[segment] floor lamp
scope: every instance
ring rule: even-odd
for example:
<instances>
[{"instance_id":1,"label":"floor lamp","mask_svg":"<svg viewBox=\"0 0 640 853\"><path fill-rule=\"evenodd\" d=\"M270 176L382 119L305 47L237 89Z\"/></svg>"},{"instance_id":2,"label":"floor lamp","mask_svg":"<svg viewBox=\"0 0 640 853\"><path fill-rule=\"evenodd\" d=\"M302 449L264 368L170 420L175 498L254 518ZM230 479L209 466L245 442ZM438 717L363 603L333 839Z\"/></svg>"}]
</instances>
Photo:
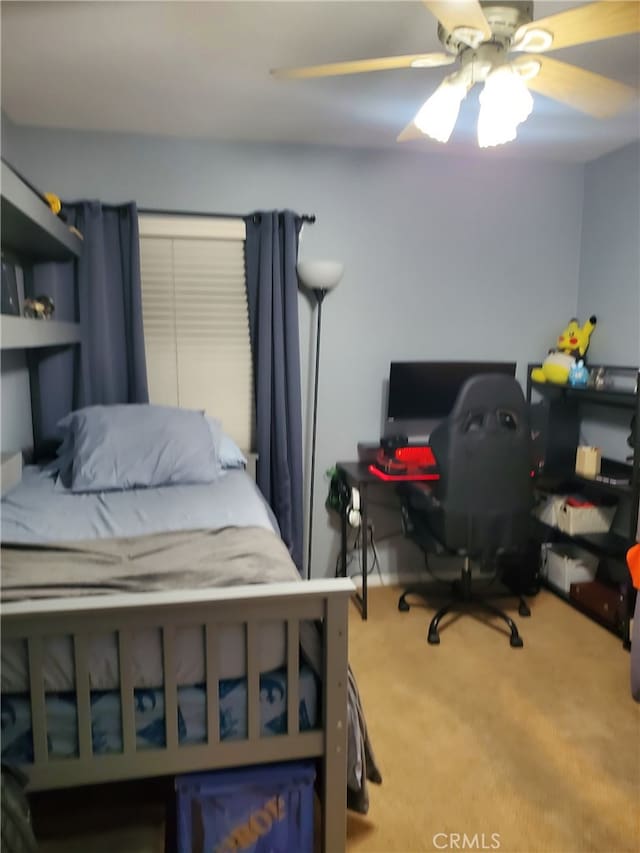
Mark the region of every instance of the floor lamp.
<instances>
[{"instance_id":1,"label":"floor lamp","mask_svg":"<svg viewBox=\"0 0 640 853\"><path fill-rule=\"evenodd\" d=\"M336 287L342 277L344 268L342 263L333 261L300 261L297 265L298 276L301 284L311 292L317 301L317 322L315 348L315 365L314 382L310 484L308 548L307 561L307 579L311 579L311 565L315 464L317 421L318 383L319 371L322 304L327 293Z\"/></svg>"}]
</instances>

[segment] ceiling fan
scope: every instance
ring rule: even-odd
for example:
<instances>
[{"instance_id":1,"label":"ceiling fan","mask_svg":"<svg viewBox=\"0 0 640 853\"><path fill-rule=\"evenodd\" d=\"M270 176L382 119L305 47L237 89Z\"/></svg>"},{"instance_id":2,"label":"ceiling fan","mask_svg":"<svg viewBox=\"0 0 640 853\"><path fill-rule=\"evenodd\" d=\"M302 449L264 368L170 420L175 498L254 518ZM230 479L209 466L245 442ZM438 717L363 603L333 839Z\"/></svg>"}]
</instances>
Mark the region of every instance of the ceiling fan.
<instances>
[{"instance_id":1,"label":"ceiling fan","mask_svg":"<svg viewBox=\"0 0 640 853\"><path fill-rule=\"evenodd\" d=\"M566 104L591 116L607 118L625 110L637 99L638 93L633 87L544 55L549 51L640 32L640 3L633 0L595 2L533 21L533 2L518 0L422 0L438 22L438 37L445 51L340 62L306 67L274 69L271 73L278 78L316 78L414 67L418 68L457 65L457 70L449 74L397 138L399 142L428 136L441 142L448 141L455 125L462 100L476 83L483 83L478 124L478 141L481 148L501 144L515 138L517 126L530 115L533 105L530 90Z\"/></svg>"}]
</instances>

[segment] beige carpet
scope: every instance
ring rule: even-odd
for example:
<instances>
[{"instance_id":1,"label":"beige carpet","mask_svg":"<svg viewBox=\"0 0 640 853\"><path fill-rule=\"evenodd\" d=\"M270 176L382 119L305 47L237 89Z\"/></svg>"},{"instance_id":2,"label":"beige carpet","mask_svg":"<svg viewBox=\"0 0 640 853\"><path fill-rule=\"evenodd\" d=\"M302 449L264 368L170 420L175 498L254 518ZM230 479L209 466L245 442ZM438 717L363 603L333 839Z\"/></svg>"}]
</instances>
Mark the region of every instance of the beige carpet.
<instances>
[{"instance_id":1,"label":"beige carpet","mask_svg":"<svg viewBox=\"0 0 640 853\"><path fill-rule=\"evenodd\" d=\"M419 606L406 613L397 612L398 589L370 589L370 620L362 622L354 606L350 612L350 660L358 682L384 784L370 787L371 806L367 817L348 815L348 852L410 853L441 849L499 849L508 853L567 853L640 851L640 706L632 701L629 686L629 656L618 639L547 591L531 599L532 617L525 620L510 610L524 640L524 649L511 649L506 632L470 616L452 617L442 623L440 647L426 644L426 629L432 610ZM515 600L503 599L502 604L512 607Z\"/></svg>"}]
</instances>

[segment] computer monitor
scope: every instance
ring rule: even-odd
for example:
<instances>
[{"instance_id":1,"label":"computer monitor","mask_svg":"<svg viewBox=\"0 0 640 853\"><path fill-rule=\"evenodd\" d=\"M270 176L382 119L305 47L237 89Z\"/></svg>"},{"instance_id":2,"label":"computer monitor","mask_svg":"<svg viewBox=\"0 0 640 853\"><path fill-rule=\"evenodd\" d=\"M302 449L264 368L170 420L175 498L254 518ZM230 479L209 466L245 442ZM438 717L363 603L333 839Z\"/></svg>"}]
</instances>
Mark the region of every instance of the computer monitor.
<instances>
[{"instance_id":1,"label":"computer monitor","mask_svg":"<svg viewBox=\"0 0 640 853\"><path fill-rule=\"evenodd\" d=\"M461 386L471 376L483 373L499 373L515 376L516 362L444 361L407 362L391 362L389 376L387 418L384 431L386 435L405 435L411 437L427 438L433 427L451 412Z\"/></svg>"}]
</instances>

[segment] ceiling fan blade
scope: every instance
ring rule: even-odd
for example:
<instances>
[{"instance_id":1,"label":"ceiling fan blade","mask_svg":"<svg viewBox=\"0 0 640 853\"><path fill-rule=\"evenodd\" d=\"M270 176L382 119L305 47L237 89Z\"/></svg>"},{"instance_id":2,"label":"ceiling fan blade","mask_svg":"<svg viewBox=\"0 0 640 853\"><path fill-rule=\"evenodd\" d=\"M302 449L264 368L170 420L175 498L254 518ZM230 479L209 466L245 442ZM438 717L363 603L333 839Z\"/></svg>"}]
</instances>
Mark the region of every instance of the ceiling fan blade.
<instances>
[{"instance_id":1,"label":"ceiling fan blade","mask_svg":"<svg viewBox=\"0 0 640 853\"><path fill-rule=\"evenodd\" d=\"M477 0L423 0L424 4L438 20L447 31L452 32L457 28L461 27L473 29L480 31L486 40L491 38L491 30L480 4Z\"/></svg>"},{"instance_id":2,"label":"ceiling fan blade","mask_svg":"<svg viewBox=\"0 0 640 853\"><path fill-rule=\"evenodd\" d=\"M341 62L305 67L275 69L271 71L272 76L279 78L315 78L363 73L386 70L408 68L413 66L420 67L437 67L452 64L456 61L456 57L444 52L437 52L433 53L405 55L399 56Z\"/></svg>"},{"instance_id":3,"label":"ceiling fan blade","mask_svg":"<svg viewBox=\"0 0 640 853\"><path fill-rule=\"evenodd\" d=\"M540 71L534 76L525 80L527 86L534 91L553 99L564 103L589 115L599 118L607 118L625 110L638 98L639 94L635 89L619 82L540 54L529 54L512 63L516 66L533 62L540 63Z\"/></svg>"},{"instance_id":4,"label":"ceiling fan blade","mask_svg":"<svg viewBox=\"0 0 640 853\"><path fill-rule=\"evenodd\" d=\"M605 2L595 2L554 15L536 20L524 26L516 33L515 42L522 42L529 30L545 30L554 37L548 51L639 32L640 28L640 4L634 0L605 0Z\"/></svg>"}]
</instances>

